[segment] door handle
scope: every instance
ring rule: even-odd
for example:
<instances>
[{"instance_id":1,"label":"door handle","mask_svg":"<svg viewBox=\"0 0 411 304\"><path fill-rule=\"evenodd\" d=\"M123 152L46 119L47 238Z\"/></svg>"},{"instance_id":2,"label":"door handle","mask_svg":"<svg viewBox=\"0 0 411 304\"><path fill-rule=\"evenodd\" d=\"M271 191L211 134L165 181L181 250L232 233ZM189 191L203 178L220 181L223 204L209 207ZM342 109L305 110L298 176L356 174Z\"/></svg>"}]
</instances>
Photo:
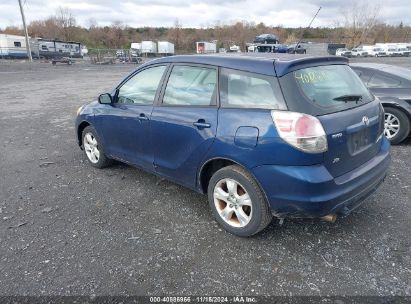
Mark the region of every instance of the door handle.
<instances>
[{"instance_id":1,"label":"door handle","mask_svg":"<svg viewBox=\"0 0 411 304\"><path fill-rule=\"evenodd\" d=\"M206 123L204 119L199 119L198 121L193 123L193 125L197 127L198 129L209 128L211 127L211 124L207 123Z\"/></svg>"},{"instance_id":2,"label":"door handle","mask_svg":"<svg viewBox=\"0 0 411 304\"><path fill-rule=\"evenodd\" d=\"M138 117L139 120L149 120L149 118L143 113L141 113Z\"/></svg>"}]
</instances>

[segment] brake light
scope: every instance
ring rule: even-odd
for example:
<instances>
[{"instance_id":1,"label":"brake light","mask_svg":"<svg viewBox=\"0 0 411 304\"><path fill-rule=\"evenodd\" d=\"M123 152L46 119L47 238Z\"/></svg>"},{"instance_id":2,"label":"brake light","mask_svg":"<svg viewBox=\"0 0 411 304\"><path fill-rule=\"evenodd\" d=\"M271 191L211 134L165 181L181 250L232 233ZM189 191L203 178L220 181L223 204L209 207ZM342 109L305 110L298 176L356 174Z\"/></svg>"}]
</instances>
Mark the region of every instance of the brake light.
<instances>
[{"instance_id":1,"label":"brake light","mask_svg":"<svg viewBox=\"0 0 411 304\"><path fill-rule=\"evenodd\" d=\"M320 121L316 117L301 113L285 111L272 111L271 113L273 121L281 138L289 144L302 151L309 153L322 153L328 150L326 134Z\"/></svg>"}]
</instances>

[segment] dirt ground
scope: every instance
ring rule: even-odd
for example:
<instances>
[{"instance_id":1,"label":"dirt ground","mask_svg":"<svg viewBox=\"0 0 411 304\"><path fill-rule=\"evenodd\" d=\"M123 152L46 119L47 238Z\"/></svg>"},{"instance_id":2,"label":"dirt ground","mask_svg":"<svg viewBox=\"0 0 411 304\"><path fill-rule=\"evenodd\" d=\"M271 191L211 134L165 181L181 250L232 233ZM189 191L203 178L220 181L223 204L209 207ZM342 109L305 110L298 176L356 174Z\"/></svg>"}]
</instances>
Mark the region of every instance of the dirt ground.
<instances>
[{"instance_id":1,"label":"dirt ground","mask_svg":"<svg viewBox=\"0 0 411 304\"><path fill-rule=\"evenodd\" d=\"M392 148L392 163L385 183L354 214L331 223L314 220L286 220L282 226L275 220L263 233L251 238L238 238L221 230L211 216L206 197L122 163L103 170L92 168L76 144L74 118L78 107L112 88L136 66L130 65L95 66L79 62L72 66L0 61L0 295L276 295L371 295L376 296L411 295L411 139ZM365 59L376 60L411 67L411 58Z\"/></svg>"}]
</instances>

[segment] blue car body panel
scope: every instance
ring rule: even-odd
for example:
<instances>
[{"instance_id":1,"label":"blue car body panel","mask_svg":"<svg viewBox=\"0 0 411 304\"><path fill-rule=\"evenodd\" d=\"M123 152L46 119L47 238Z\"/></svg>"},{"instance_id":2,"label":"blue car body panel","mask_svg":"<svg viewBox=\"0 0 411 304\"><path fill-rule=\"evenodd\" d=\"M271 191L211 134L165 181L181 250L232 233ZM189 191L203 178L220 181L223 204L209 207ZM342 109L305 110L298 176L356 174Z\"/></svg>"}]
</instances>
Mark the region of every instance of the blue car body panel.
<instances>
[{"instance_id":1,"label":"blue car body panel","mask_svg":"<svg viewBox=\"0 0 411 304\"><path fill-rule=\"evenodd\" d=\"M205 156L215 139L217 127L217 107L189 107L161 106L155 108L151 117L151 136L153 139L153 145L154 165L156 173L162 175L188 187L195 188L198 165ZM209 124L209 127L198 127L193 124L197 122Z\"/></svg>"},{"instance_id":2,"label":"blue car body panel","mask_svg":"<svg viewBox=\"0 0 411 304\"><path fill-rule=\"evenodd\" d=\"M343 216L348 214L360 204L369 195L380 185L384 178L390 162L390 158L389 151L390 145L387 139L383 136L382 141L381 149L375 157L353 170L337 178L333 177L324 165L302 166L263 165L252 169L253 174L261 183L274 214L279 217L320 217L329 214L335 213Z\"/></svg>"},{"instance_id":3,"label":"blue car body panel","mask_svg":"<svg viewBox=\"0 0 411 304\"><path fill-rule=\"evenodd\" d=\"M145 117L149 118L153 109L153 105L115 104L104 106L94 113L93 124L98 131L100 136L106 144L106 153L128 163L149 169L152 167L153 157L149 150L151 146L151 137L146 135L150 133L150 120L140 118Z\"/></svg>"},{"instance_id":4,"label":"blue car body panel","mask_svg":"<svg viewBox=\"0 0 411 304\"><path fill-rule=\"evenodd\" d=\"M86 123L94 126L106 150L108 156L134 165L200 192L205 190L201 182L201 174L207 163L216 159L230 160L246 169L260 185L275 216L317 217L332 213L345 215L358 206L384 179L390 159L388 141L375 130L369 134L371 148L366 151L358 151L350 146L349 140L355 143L350 134L364 127L358 123L365 114L370 118L370 125L378 123L378 100L349 110L318 117L327 135L328 153L309 154L292 147L279 137L271 116L271 109L222 108L218 105L206 107L192 106L165 106L161 104L161 96L159 92L153 105L99 104L95 102L83 107L76 120L76 131ZM311 66L337 64L347 64L347 59L340 57L311 57L304 55L255 54L246 56L219 55L179 56L156 59L139 67L133 74L151 65L158 64L169 64L165 76L173 63L201 64L240 70L278 77L300 68ZM160 84L158 92L164 90L165 84ZM345 159L341 164L336 164L336 159ZM143 114L148 118L143 120L138 118ZM341 130L341 124L350 126ZM77 133L80 146L82 140ZM120 84L131 77L127 76ZM336 133L341 135L334 139Z\"/></svg>"},{"instance_id":5,"label":"blue car body panel","mask_svg":"<svg viewBox=\"0 0 411 304\"><path fill-rule=\"evenodd\" d=\"M264 164L273 164L296 165L307 166L323 162L323 154L308 154L300 151L288 145L279 137L276 129L272 121L270 110L259 109L247 110L247 118L244 117L244 109L228 109L220 108L218 115L219 125L215 142L208 153L207 158L212 159L220 157L233 160L247 168L252 168ZM255 140L255 133L242 137L241 140L251 142L257 141L257 145L254 147L239 145L236 137L238 129L244 127L251 127L258 130L258 136Z\"/></svg>"}]
</instances>

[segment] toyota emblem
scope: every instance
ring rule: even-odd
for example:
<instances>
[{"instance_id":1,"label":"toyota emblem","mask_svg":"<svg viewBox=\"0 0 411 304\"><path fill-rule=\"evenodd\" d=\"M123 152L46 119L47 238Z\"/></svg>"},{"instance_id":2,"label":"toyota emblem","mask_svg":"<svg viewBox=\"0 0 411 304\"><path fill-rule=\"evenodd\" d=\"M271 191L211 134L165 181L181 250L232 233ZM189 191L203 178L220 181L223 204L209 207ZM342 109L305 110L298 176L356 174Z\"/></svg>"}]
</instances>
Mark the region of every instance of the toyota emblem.
<instances>
[{"instance_id":1,"label":"toyota emblem","mask_svg":"<svg viewBox=\"0 0 411 304\"><path fill-rule=\"evenodd\" d=\"M366 116L365 115L362 119L362 121L367 127L369 124L369 118Z\"/></svg>"}]
</instances>

